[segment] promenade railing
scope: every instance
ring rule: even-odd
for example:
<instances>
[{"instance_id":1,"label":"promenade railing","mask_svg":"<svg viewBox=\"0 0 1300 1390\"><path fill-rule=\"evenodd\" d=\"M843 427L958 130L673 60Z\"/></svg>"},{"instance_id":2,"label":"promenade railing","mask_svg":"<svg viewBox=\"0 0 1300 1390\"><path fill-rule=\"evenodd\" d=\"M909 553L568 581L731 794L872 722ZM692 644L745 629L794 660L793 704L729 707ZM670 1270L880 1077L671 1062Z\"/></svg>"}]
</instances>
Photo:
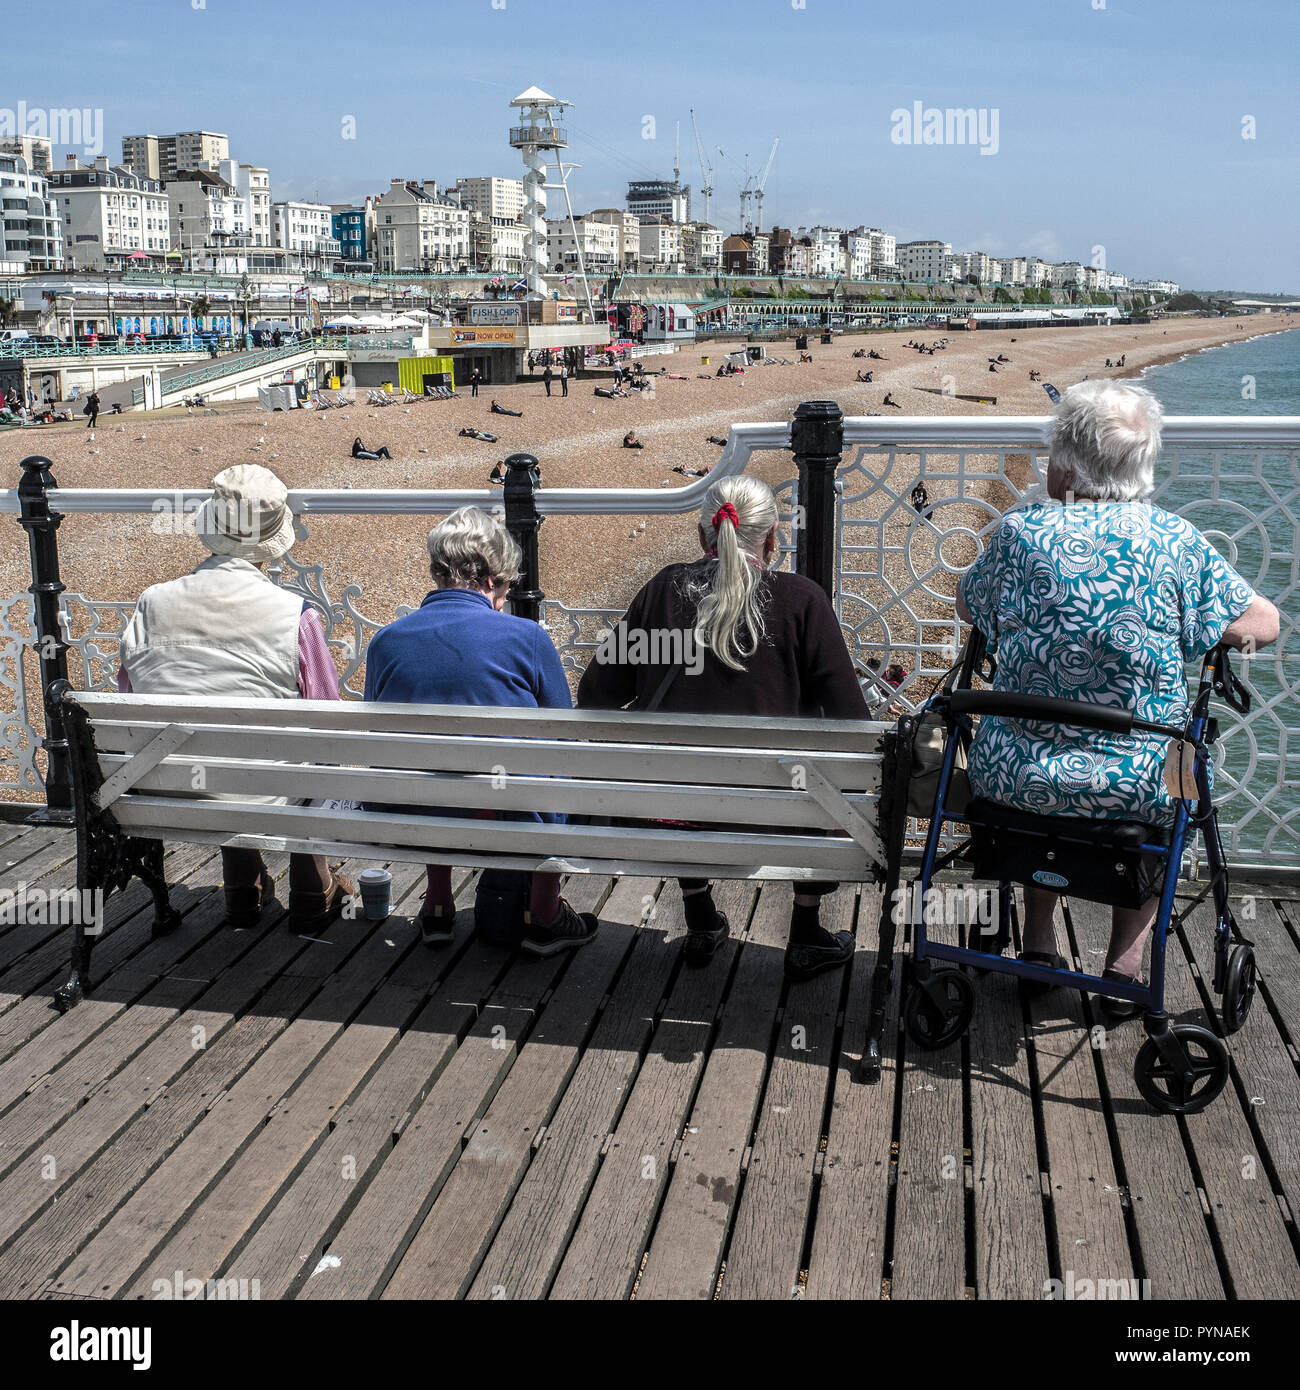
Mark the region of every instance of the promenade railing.
<instances>
[{"instance_id":1,"label":"promenade railing","mask_svg":"<svg viewBox=\"0 0 1300 1390\"><path fill-rule=\"evenodd\" d=\"M829 593L874 706L919 706L953 663L963 635L953 607L957 583L1005 512L1023 504L1045 477L1047 418L1034 417L844 418L835 402L804 402L791 421L735 424L711 474L678 488L553 488L540 486L533 455L512 455L504 489L299 489L289 494L300 542L319 529L314 564L292 552L270 567L271 578L316 606L340 665L343 696L361 697L367 644L380 625L408 609L396 604L383 618L366 613L364 585L330 565L327 517L435 518L467 504L496 510L523 545L526 565L510 596L513 611L544 623L570 673L582 670L632 594L619 592L617 607L584 601L592 577L546 570L546 517L682 517L686 535L713 479L753 469L774 484L780 510L779 564L809 576ZM1271 871L1300 867L1300 650L1295 639L1300 581L1300 417L1174 417L1167 420L1155 502L1198 526L1257 590L1273 599L1284 616L1280 640L1242 663L1257 700L1248 715L1220 708L1216 792L1229 860ZM0 687L8 696L0 739L0 784L27 798L42 794L56 818L70 803L60 729L44 727L40 689L72 667L73 684L105 689L115 681L119 638L139 596L66 592L59 572L57 534L65 515L191 515L209 494L205 489L59 489L48 458L25 458L21 487L0 493L0 512L14 513L29 535L32 587L0 601ZM897 689L884 678L891 664L906 672ZM781 457L793 451L795 476Z\"/></svg>"}]
</instances>

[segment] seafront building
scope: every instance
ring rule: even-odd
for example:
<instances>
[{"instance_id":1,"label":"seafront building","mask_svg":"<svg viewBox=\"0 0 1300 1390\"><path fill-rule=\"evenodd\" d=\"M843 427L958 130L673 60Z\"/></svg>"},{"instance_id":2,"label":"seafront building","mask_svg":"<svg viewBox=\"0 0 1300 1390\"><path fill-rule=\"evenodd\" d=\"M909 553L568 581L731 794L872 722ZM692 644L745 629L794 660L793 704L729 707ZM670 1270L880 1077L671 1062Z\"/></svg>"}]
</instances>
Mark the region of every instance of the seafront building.
<instances>
[{"instance_id":1,"label":"seafront building","mask_svg":"<svg viewBox=\"0 0 1300 1390\"><path fill-rule=\"evenodd\" d=\"M472 252L469 209L442 193L435 181L411 182L399 178L391 180L390 189L378 199L375 206L376 223L375 260L380 273L424 272L429 273L447 273L467 269Z\"/></svg>"},{"instance_id":2,"label":"seafront building","mask_svg":"<svg viewBox=\"0 0 1300 1390\"><path fill-rule=\"evenodd\" d=\"M0 151L0 269L6 276L56 270L64 265L64 225L57 205L52 198L47 174L34 167L22 153Z\"/></svg>"},{"instance_id":3,"label":"seafront building","mask_svg":"<svg viewBox=\"0 0 1300 1390\"><path fill-rule=\"evenodd\" d=\"M147 179L168 181L184 171L200 169L215 171L220 162L229 158L229 143L227 135L204 131L191 131L165 136L144 135L124 137L122 143L122 166Z\"/></svg>"},{"instance_id":4,"label":"seafront building","mask_svg":"<svg viewBox=\"0 0 1300 1390\"><path fill-rule=\"evenodd\" d=\"M48 138L24 135L16 136L0 137L0 154L12 154L19 155L26 160L31 172L47 176L53 171L52 141Z\"/></svg>"},{"instance_id":5,"label":"seafront building","mask_svg":"<svg viewBox=\"0 0 1300 1390\"><path fill-rule=\"evenodd\" d=\"M341 255L341 243L333 233L332 210L327 204L287 200L272 204L273 245L288 253L283 259L283 267L292 273L319 274L332 270Z\"/></svg>"},{"instance_id":6,"label":"seafront building","mask_svg":"<svg viewBox=\"0 0 1300 1390\"><path fill-rule=\"evenodd\" d=\"M169 197L159 180L142 177L121 166L110 166L107 156L97 156L93 165L83 166L75 155L69 155L65 167L49 176L49 190L63 221L64 264L70 270L123 270L136 267L163 267L172 242Z\"/></svg>"}]
</instances>

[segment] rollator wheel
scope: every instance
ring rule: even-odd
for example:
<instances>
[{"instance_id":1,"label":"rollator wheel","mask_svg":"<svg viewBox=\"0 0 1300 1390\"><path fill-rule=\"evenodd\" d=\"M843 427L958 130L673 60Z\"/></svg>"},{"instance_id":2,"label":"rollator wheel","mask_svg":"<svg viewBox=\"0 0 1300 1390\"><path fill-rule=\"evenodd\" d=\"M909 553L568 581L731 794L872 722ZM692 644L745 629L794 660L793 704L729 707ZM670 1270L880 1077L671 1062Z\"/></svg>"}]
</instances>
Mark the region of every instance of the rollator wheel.
<instances>
[{"instance_id":1,"label":"rollator wheel","mask_svg":"<svg viewBox=\"0 0 1300 1390\"><path fill-rule=\"evenodd\" d=\"M1227 1081L1229 1072L1228 1052L1221 1040L1208 1029L1196 1024L1178 1024L1169 1029L1188 1057L1186 1072L1178 1071L1162 1058L1154 1039L1148 1039L1135 1058L1134 1075L1140 1094L1158 1111L1174 1114L1192 1114L1204 1109L1219 1095Z\"/></svg>"},{"instance_id":2,"label":"rollator wheel","mask_svg":"<svg viewBox=\"0 0 1300 1390\"><path fill-rule=\"evenodd\" d=\"M1225 1030L1233 1034L1242 1027L1250 1011L1257 989L1257 975L1253 948L1247 944L1237 944L1230 951L1224 978L1223 996L1220 1013Z\"/></svg>"},{"instance_id":3,"label":"rollator wheel","mask_svg":"<svg viewBox=\"0 0 1300 1390\"><path fill-rule=\"evenodd\" d=\"M920 1047L927 1050L942 1049L961 1037L968 1027L973 1013L974 991L971 982L960 969L946 968L934 972L930 979L946 1000L944 1010L938 1010L924 988L918 983L909 991L904 1010L904 1023L908 1037Z\"/></svg>"}]
</instances>

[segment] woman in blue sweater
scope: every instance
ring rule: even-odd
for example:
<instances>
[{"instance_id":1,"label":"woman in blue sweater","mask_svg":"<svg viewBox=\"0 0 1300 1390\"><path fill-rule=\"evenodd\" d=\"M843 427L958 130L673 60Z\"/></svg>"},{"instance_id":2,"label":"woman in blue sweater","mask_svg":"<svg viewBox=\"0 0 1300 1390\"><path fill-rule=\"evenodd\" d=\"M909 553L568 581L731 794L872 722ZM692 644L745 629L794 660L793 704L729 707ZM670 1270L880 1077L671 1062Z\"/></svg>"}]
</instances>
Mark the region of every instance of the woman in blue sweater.
<instances>
[{"instance_id":1,"label":"woman in blue sweater","mask_svg":"<svg viewBox=\"0 0 1300 1390\"><path fill-rule=\"evenodd\" d=\"M365 697L367 701L571 709L569 689L558 654L546 633L538 624L503 612L510 583L522 559L518 544L502 524L484 511L469 506L452 513L430 532L427 542L434 588L415 611L379 630L367 652ZM560 896L558 875L533 874L523 948L543 957L592 940L598 927L594 914L577 912ZM429 865L428 887L419 920L422 937L428 946L449 943L454 910L449 867ZM523 818L542 819L531 813L514 813ZM498 813L477 812L488 819Z\"/></svg>"}]
</instances>

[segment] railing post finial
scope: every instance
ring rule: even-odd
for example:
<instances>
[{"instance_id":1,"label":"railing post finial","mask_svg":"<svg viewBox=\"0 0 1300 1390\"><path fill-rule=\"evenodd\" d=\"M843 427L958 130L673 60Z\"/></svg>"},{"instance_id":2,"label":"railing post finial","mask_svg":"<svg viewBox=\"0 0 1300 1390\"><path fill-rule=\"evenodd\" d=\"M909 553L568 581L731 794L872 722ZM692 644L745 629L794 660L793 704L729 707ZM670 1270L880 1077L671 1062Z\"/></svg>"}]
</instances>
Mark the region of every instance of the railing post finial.
<instances>
[{"instance_id":1,"label":"railing post finial","mask_svg":"<svg viewBox=\"0 0 1300 1390\"><path fill-rule=\"evenodd\" d=\"M19 522L28 535L32 582L28 591L34 598L34 630L43 697L47 697L54 682L67 679L67 645L62 624L60 597L65 590L59 574L57 531L64 516L50 507L48 492L57 486L50 460L43 456L27 456L19 463L24 472L17 489L20 509ZM40 822L73 823L74 803L68 741L61 711L45 699L45 736L42 742L47 757L45 777L46 807L30 819Z\"/></svg>"},{"instance_id":2,"label":"railing post finial","mask_svg":"<svg viewBox=\"0 0 1300 1390\"><path fill-rule=\"evenodd\" d=\"M542 519L537 510L536 499L539 465L536 457L527 453L516 453L505 458L506 474L504 485L505 524L520 546L523 553L519 579L512 583L509 595L510 608L513 614L539 622L541 605L545 596L540 587L538 535Z\"/></svg>"},{"instance_id":3,"label":"railing post finial","mask_svg":"<svg viewBox=\"0 0 1300 1390\"><path fill-rule=\"evenodd\" d=\"M791 430L791 445L799 471L798 512L796 516L796 571L820 584L830 598L834 599L835 554L835 482L843 451L843 412L835 401L814 400L801 403L794 414Z\"/></svg>"}]
</instances>

